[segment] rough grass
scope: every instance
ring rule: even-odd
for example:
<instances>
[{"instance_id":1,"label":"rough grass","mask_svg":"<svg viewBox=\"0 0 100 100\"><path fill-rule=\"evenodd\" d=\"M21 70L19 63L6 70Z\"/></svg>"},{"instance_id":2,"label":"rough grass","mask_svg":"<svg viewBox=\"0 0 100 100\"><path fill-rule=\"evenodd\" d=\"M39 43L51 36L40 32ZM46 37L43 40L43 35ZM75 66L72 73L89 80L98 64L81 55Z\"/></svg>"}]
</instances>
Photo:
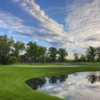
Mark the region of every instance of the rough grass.
<instances>
[{"instance_id":1,"label":"rough grass","mask_svg":"<svg viewBox=\"0 0 100 100\"><path fill-rule=\"evenodd\" d=\"M49 76L58 75L77 72L82 71L97 71L99 70L100 72L100 63L81 63L83 64L87 64L90 66L78 67L73 66L58 64L60 63L55 63L57 64L34 64L30 65L32 66L31 68L29 64L12 65L0 65L0 100L63 100L57 97L52 96L45 94L42 93L31 89L30 87L25 84L25 81L29 79L34 77L38 77ZM79 66L79 63L78 64Z\"/></svg>"}]
</instances>

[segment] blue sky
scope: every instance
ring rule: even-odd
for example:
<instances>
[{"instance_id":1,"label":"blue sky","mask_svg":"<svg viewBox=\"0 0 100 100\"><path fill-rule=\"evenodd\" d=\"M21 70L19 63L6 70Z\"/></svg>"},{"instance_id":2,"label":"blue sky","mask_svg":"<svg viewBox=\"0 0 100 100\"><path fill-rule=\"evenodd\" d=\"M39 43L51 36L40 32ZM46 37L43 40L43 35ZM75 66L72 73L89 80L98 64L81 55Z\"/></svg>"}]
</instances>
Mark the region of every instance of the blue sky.
<instances>
[{"instance_id":1,"label":"blue sky","mask_svg":"<svg viewBox=\"0 0 100 100\"><path fill-rule=\"evenodd\" d=\"M0 0L0 35L8 34L8 37L12 37L16 40L20 40L26 43L30 41L36 41L38 45L40 45L44 46L48 48L52 46L59 48L65 48L68 52L69 54L68 59L72 59L73 57L73 53L80 53L78 54L84 53L87 47L92 46L96 47L100 46L100 0Z\"/></svg>"}]
</instances>

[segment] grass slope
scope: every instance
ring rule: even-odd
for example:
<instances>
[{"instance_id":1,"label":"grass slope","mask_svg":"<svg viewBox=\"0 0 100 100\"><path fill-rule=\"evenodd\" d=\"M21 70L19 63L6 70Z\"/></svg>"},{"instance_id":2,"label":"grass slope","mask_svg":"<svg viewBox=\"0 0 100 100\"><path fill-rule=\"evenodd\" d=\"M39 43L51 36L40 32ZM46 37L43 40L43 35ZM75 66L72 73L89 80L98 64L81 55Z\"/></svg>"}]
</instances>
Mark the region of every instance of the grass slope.
<instances>
[{"instance_id":1,"label":"grass slope","mask_svg":"<svg viewBox=\"0 0 100 100\"><path fill-rule=\"evenodd\" d=\"M100 70L100 63L81 63L83 64L87 64L90 66L81 67L77 66L77 67L67 65L63 65L58 63L56 64L34 64L36 65L32 64L31 66L32 66L31 68L29 64L15 65L0 65L0 100L63 100L57 97L52 96L45 94L42 93L31 89L30 87L25 84L25 81L31 78L36 77L51 76L55 75L59 75L67 73L72 73L82 71L96 71Z\"/></svg>"}]
</instances>

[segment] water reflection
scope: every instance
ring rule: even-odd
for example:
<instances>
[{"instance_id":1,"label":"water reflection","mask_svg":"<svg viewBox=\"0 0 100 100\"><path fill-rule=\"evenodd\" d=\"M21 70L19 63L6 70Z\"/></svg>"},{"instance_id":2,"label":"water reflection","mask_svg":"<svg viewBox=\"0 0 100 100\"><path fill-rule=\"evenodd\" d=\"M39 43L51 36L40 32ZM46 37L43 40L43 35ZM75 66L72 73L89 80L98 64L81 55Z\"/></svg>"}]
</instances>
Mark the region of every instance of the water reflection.
<instances>
[{"instance_id":1,"label":"water reflection","mask_svg":"<svg viewBox=\"0 0 100 100\"><path fill-rule=\"evenodd\" d=\"M97 72L83 72L77 73L66 75L62 75L50 77L40 78L36 78L28 79L30 80L26 81L26 85L27 83L31 88L44 93L60 97L65 99L72 100L100 100L97 98L100 98L100 94L99 96L100 90L100 73L99 71Z\"/></svg>"},{"instance_id":2,"label":"water reflection","mask_svg":"<svg viewBox=\"0 0 100 100\"><path fill-rule=\"evenodd\" d=\"M90 82L93 84L94 83L98 81L99 83L100 81L100 76L92 75L88 75L87 78L89 81Z\"/></svg>"},{"instance_id":3,"label":"water reflection","mask_svg":"<svg viewBox=\"0 0 100 100\"><path fill-rule=\"evenodd\" d=\"M44 87L42 86L46 83L46 79L44 78L33 78L29 80L25 82L25 83L33 89L36 90L39 88Z\"/></svg>"},{"instance_id":4,"label":"water reflection","mask_svg":"<svg viewBox=\"0 0 100 100\"><path fill-rule=\"evenodd\" d=\"M57 83L57 81L62 82L66 81L66 80L68 77L68 75L63 75L59 76L49 77L49 83L53 83L51 84Z\"/></svg>"},{"instance_id":5,"label":"water reflection","mask_svg":"<svg viewBox=\"0 0 100 100\"><path fill-rule=\"evenodd\" d=\"M49 83L53 84L58 82L59 80L60 83L66 81L66 77L67 79L68 75L62 75L60 76L47 77L49 78L45 77L47 78L34 78L30 79L27 81L24 82L33 89L36 90L39 88L43 87L43 85L45 85L48 79Z\"/></svg>"}]
</instances>

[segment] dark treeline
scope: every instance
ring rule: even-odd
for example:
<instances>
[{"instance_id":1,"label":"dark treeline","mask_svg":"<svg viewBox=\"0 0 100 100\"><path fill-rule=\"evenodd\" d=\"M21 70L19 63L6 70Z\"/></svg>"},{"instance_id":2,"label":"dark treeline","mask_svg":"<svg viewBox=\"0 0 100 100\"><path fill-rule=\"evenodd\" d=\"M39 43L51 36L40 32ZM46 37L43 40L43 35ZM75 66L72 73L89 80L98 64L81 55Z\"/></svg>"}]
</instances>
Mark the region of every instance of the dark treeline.
<instances>
[{"instance_id":1,"label":"dark treeline","mask_svg":"<svg viewBox=\"0 0 100 100\"><path fill-rule=\"evenodd\" d=\"M40 46L35 43L37 42L32 43L34 42L31 41L26 44L26 48L24 42L20 41L16 41L16 43L13 38L8 38L7 35L2 35L4 36L0 36L0 63L4 65L7 64L12 64L17 63L18 65L19 61L21 63L30 63L30 66L32 62L37 63L44 63L59 62L67 62L67 59L65 58L68 54L65 49L61 48L60 47L58 51L55 47L50 47L48 51L46 48L47 47ZM21 53L24 51L25 52L22 56ZM58 53L58 57L57 55Z\"/></svg>"}]
</instances>

